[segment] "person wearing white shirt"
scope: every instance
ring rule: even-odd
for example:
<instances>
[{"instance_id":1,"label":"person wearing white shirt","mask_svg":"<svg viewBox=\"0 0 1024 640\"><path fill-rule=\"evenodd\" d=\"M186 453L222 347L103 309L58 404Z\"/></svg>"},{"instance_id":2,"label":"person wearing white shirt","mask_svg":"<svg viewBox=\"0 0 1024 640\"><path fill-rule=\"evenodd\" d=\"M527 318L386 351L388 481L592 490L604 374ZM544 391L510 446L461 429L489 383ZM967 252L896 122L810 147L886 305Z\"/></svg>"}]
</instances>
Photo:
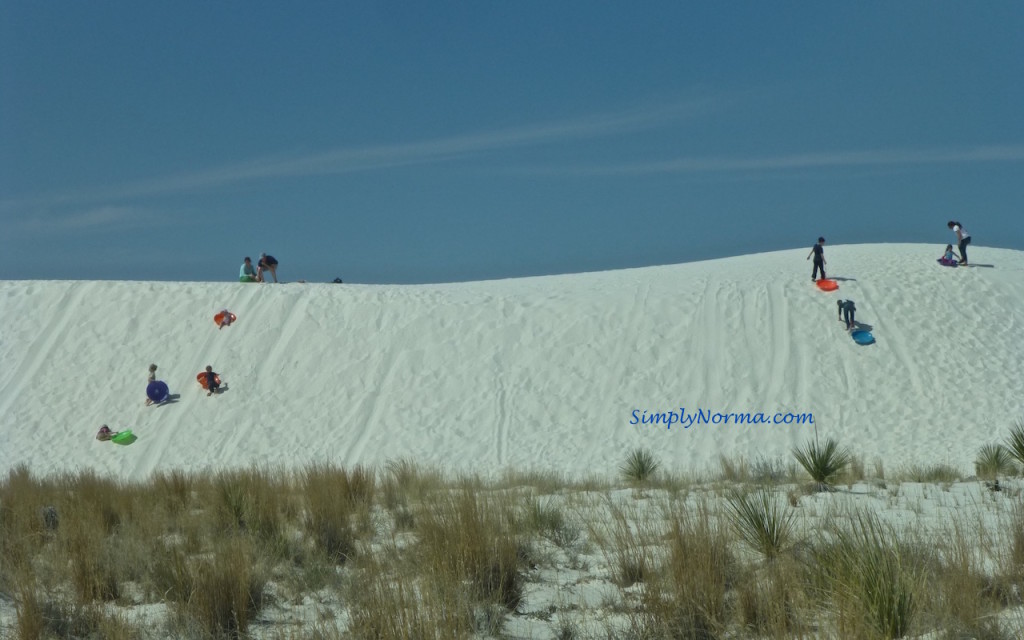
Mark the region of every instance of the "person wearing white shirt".
<instances>
[{"instance_id":1,"label":"person wearing white shirt","mask_svg":"<svg viewBox=\"0 0 1024 640\"><path fill-rule=\"evenodd\" d=\"M968 266L967 253L967 246L970 242L970 234L966 231L961 223L956 221L949 221L947 227L953 230L957 237L960 256L959 264L961 265Z\"/></svg>"}]
</instances>

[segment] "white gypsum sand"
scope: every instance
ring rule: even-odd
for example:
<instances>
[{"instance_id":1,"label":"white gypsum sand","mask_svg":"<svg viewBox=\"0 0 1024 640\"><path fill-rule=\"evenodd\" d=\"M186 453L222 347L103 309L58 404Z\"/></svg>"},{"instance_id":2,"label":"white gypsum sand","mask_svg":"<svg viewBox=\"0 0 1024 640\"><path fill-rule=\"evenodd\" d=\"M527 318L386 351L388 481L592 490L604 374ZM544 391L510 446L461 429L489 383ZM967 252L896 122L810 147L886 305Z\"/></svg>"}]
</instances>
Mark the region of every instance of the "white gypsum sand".
<instances>
[{"instance_id":1,"label":"white gypsum sand","mask_svg":"<svg viewBox=\"0 0 1024 640\"><path fill-rule=\"evenodd\" d=\"M790 424L630 425L633 416L669 411L724 413L812 413L819 437L833 437L868 462L879 458L887 466L943 463L970 474L977 450L1021 415L1024 386L1024 252L978 247L971 254L980 266L952 269L938 266L939 245L884 244L828 247L828 275L841 278L837 293L814 288L803 249L660 267L509 280L416 286L62 281L0 281L0 443L0 470L25 464L37 475L84 468L126 479L144 479L155 470L241 467L257 463L299 467L312 461L375 465L400 456L447 469L489 473L505 468L614 473L625 452L638 446L655 450L670 469L697 471L717 466L719 456L783 458L814 435L813 426ZM837 319L838 299L854 299L859 321L872 326L877 343L856 346ZM147 367L152 361L176 400L165 406L143 406ZM210 399L194 378L209 363L224 378L229 390ZM131 428L139 439L129 447L96 441L93 436L103 422L115 430ZM211 318L225 306L239 319L219 331Z\"/></svg>"}]
</instances>

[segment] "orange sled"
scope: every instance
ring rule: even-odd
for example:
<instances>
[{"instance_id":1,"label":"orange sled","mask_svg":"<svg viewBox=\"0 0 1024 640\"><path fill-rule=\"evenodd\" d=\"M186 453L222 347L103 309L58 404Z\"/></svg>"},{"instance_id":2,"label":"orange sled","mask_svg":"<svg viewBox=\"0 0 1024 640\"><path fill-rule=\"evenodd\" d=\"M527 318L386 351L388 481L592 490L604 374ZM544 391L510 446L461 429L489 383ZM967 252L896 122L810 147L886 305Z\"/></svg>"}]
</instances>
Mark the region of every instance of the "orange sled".
<instances>
[{"instance_id":1,"label":"orange sled","mask_svg":"<svg viewBox=\"0 0 1024 640\"><path fill-rule=\"evenodd\" d=\"M198 373L196 377L198 382L203 389L207 389L206 371ZM215 380L219 385L221 382L219 375L215 375Z\"/></svg>"},{"instance_id":2,"label":"orange sled","mask_svg":"<svg viewBox=\"0 0 1024 640\"><path fill-rule=\"evenodd\" d=\"M218 312L214 317L214 321L216 325L220 326L226 315L222 312ZM232 313L228 313L228 325L232 324L237 320L237 316Z\"/></svg>"}]
</instances>

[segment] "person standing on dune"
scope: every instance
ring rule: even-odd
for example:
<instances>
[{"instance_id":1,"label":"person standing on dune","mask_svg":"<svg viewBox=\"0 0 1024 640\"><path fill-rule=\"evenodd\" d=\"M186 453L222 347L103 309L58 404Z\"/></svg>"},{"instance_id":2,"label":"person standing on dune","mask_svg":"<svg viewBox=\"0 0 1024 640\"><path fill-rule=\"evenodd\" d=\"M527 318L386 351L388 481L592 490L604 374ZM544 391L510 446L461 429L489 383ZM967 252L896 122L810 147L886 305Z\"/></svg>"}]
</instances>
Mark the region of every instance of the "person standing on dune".
<instances>
[{"instance_id":1,"label":"person standing on dune","mask_svg":"<svg viewBox=\"0 0 1024 640\"><path fill-rule=\"evenodd\" d=\"M157 365L151 363L149 370L147 381L147 386L156 380L156 375ZM153 401L147 396L145 403L146 406L152 405Z\"/></svg>"},{"instance_id":2,"label":"person standing on dune","mask_svg":"<svg viewBox=\"0 0 1024 640\"><path fill-rule=\"evenodd\" d=\"M970 234L965 230L960 222L954 221L949 221L946 226L955 232L958 242L958 246L960 253L959 265L968 266L967 251L967 245L970 244L971 238Z\"/></svg>"},{"instance_id":3,"label":"person standing on dune","mask_svg":"<svg viewBox=\"0 0 1024 640\"><path fill-rule=\"evenodd\" d=\"M826 279L825 268L826 261L824 260L823 246L825 242L825 237L819 237L817 243L813 246L811 251L807 258L809 260L813 254L814 260L812 274L812 281L818 281L816 276L820 269L822 279Z\"/></svg>"}]
</instances>

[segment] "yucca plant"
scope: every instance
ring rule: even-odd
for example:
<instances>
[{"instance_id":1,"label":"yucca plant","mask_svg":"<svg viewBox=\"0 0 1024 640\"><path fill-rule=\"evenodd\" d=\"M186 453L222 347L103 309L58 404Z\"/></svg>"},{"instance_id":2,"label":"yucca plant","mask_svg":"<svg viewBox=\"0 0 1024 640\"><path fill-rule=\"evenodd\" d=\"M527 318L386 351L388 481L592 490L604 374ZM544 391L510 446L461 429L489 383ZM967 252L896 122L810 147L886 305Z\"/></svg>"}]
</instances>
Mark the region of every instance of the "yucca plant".
<instances>
[{"instance_id":1,"label":"yucca plant","mask_svg":"<svg viewBox=\"0 0 1024 640\"><path fill-rule=\"evenodd\" d=\"M837 474L850 463L852 456L845 448L841 449L836 441L830 438L822 446L816 440L808 443L802 448L798 447L793 449L793 453L797 460L814 481L819 491L831 490L832 482Z\"/></svg>"},{"instance_id":2,"label":"yucca plant","mask_svg":"<svg viewBox=\"0 0 1024 640\"><path fill-rule=\"evenodd\" d=\"M987 444L981 448L975 461L976 474L982 478L992 480L1001 475L1012 475L1017 471L1009 449L1000 444Z\"/></svg>"},{"instance_id":3,"label":"yucca plant","mask_svg":"<svg viewBox=\"0 0 1024 640\"><path fill-rule=\"evenodd\" d=\"M792 536L794 513L791 507L776 499L772 492L765 488L761 488L752 494L737 491L727 498L729 510L730 521L735 531L749 546L769 560L775 559L788 544Z\"/></svg>"},{"instance_id":4,"label":"yucca plant","mask_svg":"<svg viewBox=\"0 0 1024 640\"><path fill-rule=\"evenodd\" d=\"M1008 453L1022 465L1024 465L1024 418L1013 426L1005 444Z\"/></svg>"},{"instance_id":5,"label":"yucca plant","mask_svg":"<svg viewBox=\"0 0 1024 640\"><path fill-rule=\"evenodd\" d=\"M652 478L654 474L660 466L660 464L649 451L642 449L635 449L628 456L619 469L625 479L640 483L645 482Z\"/></svg>"}]
</instances>

